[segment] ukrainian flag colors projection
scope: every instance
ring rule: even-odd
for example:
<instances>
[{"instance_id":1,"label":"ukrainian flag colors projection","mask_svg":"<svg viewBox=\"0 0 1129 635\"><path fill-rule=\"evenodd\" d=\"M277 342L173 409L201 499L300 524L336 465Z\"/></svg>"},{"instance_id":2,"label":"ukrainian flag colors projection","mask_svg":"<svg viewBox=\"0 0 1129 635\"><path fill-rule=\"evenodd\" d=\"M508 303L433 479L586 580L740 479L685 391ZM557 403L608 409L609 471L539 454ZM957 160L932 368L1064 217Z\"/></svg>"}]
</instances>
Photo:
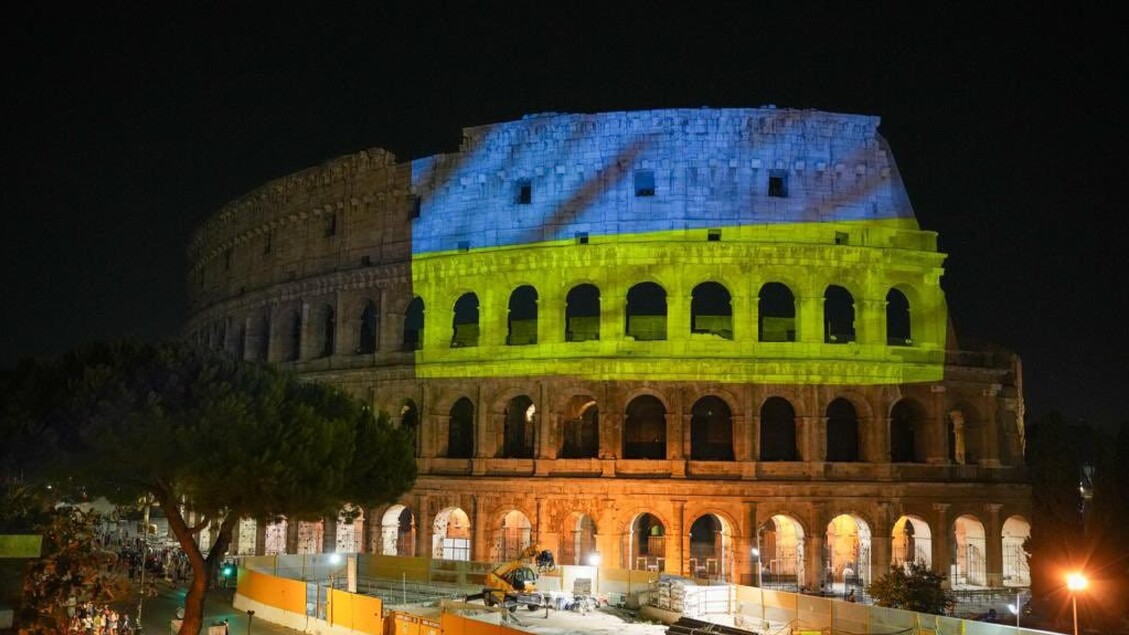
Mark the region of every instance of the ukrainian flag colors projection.
<instances>
[{"instance_id":1,"label":"ukrainian flag colors projection","mask_svg":"<svg viewBox=\"0 0 1129 635\"><path fill-rule=\"evenodd\" d=\"M405 318L405 341L416 348L416 375L429 378L563 375L589 379L701 380L720 382L867 384L937 381L943 375L946 307L940 285L944 255L936 252L936 235L919 229L896 166L873 117L766 108L534 116L515 122L467 129L461 152L413 161L412 281L415 298Z\"/></svg>"}]
</instances>

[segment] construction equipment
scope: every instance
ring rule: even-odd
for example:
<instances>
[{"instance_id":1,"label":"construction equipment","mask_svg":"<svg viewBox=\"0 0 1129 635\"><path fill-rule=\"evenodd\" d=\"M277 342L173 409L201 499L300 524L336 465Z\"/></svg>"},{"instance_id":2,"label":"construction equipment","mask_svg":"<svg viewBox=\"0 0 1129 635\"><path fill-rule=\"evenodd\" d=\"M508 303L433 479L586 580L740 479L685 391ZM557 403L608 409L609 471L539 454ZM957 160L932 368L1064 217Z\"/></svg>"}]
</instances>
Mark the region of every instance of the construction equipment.
<instances>
[{"instance_id":1,"label":"construction equipment","mask_svg":"<svg viewBox=\"0 0 1129 635\"><path fill-rule=\"evenodd\" d=\"M531 611L547 606L548 596L536 591L536 581L539 576L538 571L529 562L544 562L547 551L534 544L526 547L516 559L501 564L486 574L485 587L481 595L484 602L487 606L501 605L513 611L518 606L525 606ZM477 599L477 594L467 599ZM547 559L552 560L551 552Z\"/></svg>"}]
</instances>

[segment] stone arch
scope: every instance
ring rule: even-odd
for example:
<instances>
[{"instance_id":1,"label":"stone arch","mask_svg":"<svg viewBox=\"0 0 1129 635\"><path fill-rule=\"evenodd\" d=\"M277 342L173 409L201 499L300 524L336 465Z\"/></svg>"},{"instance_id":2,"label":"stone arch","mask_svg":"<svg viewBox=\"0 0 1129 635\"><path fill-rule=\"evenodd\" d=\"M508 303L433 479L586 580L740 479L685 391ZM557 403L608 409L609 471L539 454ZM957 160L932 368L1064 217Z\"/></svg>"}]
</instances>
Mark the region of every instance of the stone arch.
<instances>
[{"instance_id":1,"label":"stone arch","mask_svg":"<svg viewBox=\"0 0 1129 635\"><path fill-rule=\"evenodd\" d=\"M913 398L904 398L897 401L891 409L889 429L890 461L894 463L924 463L926 459L929 419L925 408Z\"/></svg>"},{"instance_id":2,"label":"stone arch","mask_svg":"<svg viewBox=\"0 0 1129 635\"><path fill-rule=\"evenodd\" d=\"M1031 583L1030 572L1027 553L1024 548L1024 543L1030 536L1030 523L1021 516L1014 515L1007 518L1003 524L1001 532L1002 572L1003 586L1028 587Z\"/></svg>"},{"instance_id":3,"label":"stone arch","mask_svg":"<svg viewBox=\"0 0 1129 635\"><path fill-rule=\"evenodd\" d=\"M733 340L732 298L728 289L719 282L707 281L699 284L692 289L691 304L691 322L690 329L691 333L712 335L729 340Z\"/></svg>"},{"instance_id":4,"label":"stone arch","mask_svg":"<svg viewBox=\"0 0 1129 635\"><path fill-rule=\"evenodd\" d=\"M758 341L765 342L797 342L797 310L795 296L791 288L782 282L770 281L761 286L758 295Z\"/></svg>"},{"instance_id":5,"label":"stone arch","mask_svg":"<svg viewBox=\"0 0 1129 635\"><path fill-rule=\"evenodd\" d=\"M760 461L795 461L799 459L797 442L796 413L790 401L782 397L772 396L763 401L760 411Z\"/></svg>"},{"instance_id":6,"label":"stone arch","mask_svg":"<svg viewBox=\"0 0 1129 635\"><path fill-rule=\"evenodd\" d=\"M984 453L983 428L983 422L977 409L966 401L958 401L950 407L947 415L949 458L955 464L974 464L986 458Z\"/></svg>"},{"instance_id":7,"label":"stone arch","mask_svg":"<svg viewBox=\"0 0 1129 635\"><path fill-rule=\"evenodd\" d=\"M667 294L665 289L657 283L648 281L636 284L629 289L626 296L626 328L625 332L628 337L638 341L667 340Z\"/></svg>"},{"instance_id":8,"label":"stone arch","mask_svg":"<svg viewBox=\"0 0 1129 635\"><path fill-rule=\"evenodd\" d=\"M433 558L443 560L470 561L472 554L472 547L471 538L473 534L470 519L467 513L459 507L448 507L436 514L433 526L431 554Z\"/></svg>"},{"instance_id":9,"label":"stone arch","mask_svg":"<svg viewBox=\"0 0 1129 635\"><path fill-rule=\"evenodd\" d=\"M246 350L251 354L254 361L269 361L269 349L271 325L270 315L267 309L263 308L256 313L247 332L247 343Z\"/></svg>"},{"instance_id":10,"label":"stone arch","mask_svg":"<svg viewBox=\"0 0 1129 635\"><path fill-rule=\"evenodd\" d=\"M558 562L563 565L587 565L591 563L591 555L597 552L596 538L598 530L595 520L590 516L581 512L572 512L567 516L561 529L560 544L557 556Z\"/></svg>"},{"instance_id":11,"label":"stone arch","mask_svg":"<svg viewBox=\"0 0 1129 635\"><path fill-rule=\"evenodd\" d=\"M950 580L953 588L983 587L987 584L986 565L986 535L982 521L970 514L964 514L954 519L950 536Z\"/></svg>"},{"instance_id":12,"label":"stone arch","mask_svg":"<svg viewBox=\"0 0 1129 635\"><path fill-rule=\"evenodd\" d=\"M365 517L364 510L347 503L338 515L335 525L334 552L339 553L358 553L362 551Z\"/></svg>"},{"instance_id":13,"label":"stone arch","mask_svg":"<svg viewBox=\"0 0 1129 635\"><path fill-rule=\"evenodd\" d=\"M576 342L596 340L600 340L600 291L594 284L584 283L572 287L568 292L566 297L565 320L565 342Z\"/></svg>"},{"instance_id":14,"label":"stone arch","mask_svg":"<svg viewBox=\"0 0 1129 635\"><path fill-rule=\"evenodd\" d=\"M906 514L900 517L893 526L892 532L891 565L903 565L914 562L922 564L928 569L932 569L932 533L929 524L919 516Z\"/></svg>"},{"instance_id":15,"label":"stone arch","mask_svg":"<svg viewBox=\"0 0 1129 635\"><path fill-rule=\"evenodd\" d=\"M759 579L763 587L797 590L806 585L805 574L805 530L802 523L790 514L779 513L773 515L757 528L755 548L760 552L753 566L759 565Z\"/></svg>"},{"instance_id":16,"label":"stone arch","mask_svg":"<svg viewBox=\"0 0 1129 635\"><path fill-rule=\"evenodd\" d=\"M855 328L856 316L854 296L844 287L833 284L827 286L824 292L824 343L841 344L855 341Z\"/></svg>"},{"instance_id":17,"label":"stone arch","mask_svg":"<svg viewBox=\"0 0 1129 635\"><path fill-rule=\"evenodd\" d=\"M890 288L885 299L886 344L893 346L910 346L913 342L913 332L909 300L904 292L896 288Z\"/></svg>"},{"instance_id":18,"label":"stone arch","mask_svg":"<svg viewBox=\"0 0 1129 635\"><path fill-rule=\"evenodd\" d=\"M273 522L266 525L264 535L264 555L278 555L287 553L287 540L288 522L286 518L282 517Z\"/></svg>"},{"instance_id":19,"label":"stone arch","mask_svg":"<svg viewBox=\"0 0 1129 635\"><path fill-rule=\"evenodd\" d=\"M561 445L558 453L559 458L595 458L599 456L599 408L596 400L589 395L575 394L565 403L561 432Z\"/></svg>"},{"instance_id":20,"label":"stone arch","mask_svg":"<svg viewBox=\"0 0 1129 635\"><path fill-rule=\"evenodd\" d=\"M337 327L335 310L331 305L327 304L321 306L317 313L315 324L316 332L315 349L317 357L327 357L333 355L335 350Z\"/></svg>"},{"instance_id":21,"label":"stone arch","mask_svg":"<svg viewBox=\"0 0 1129 635\"><path fill-rule=\"evenodd\" d=\"M872 535L869 524L859 515L845 513L835 517L828 523L826 531L824 562L825 580L828 584L844 584L844 589L861 587L873 580L870 569L871 539Z\"/></svg>"},{"instance_id":22,"label":"stone arch","mask_svg":"<svg viewBox=\"0 0 1129 635\"><path fill-rule=\"evenodd\" d=\"M324 542L324 522L320 520L315 521L298 521L297 532L297 553L302 554L315 554L322 553Z\"/></svg>"},{"instance_id":23,"label":"stone arch","mask_svg":"<svg viewBox=\"0 0 1129 635\"><path fill-rule=\"evenodd\" d=\"M402 333L402 351L416 351L422 348L425 319L425 307L424 300L419 296L415 296L408 305L404 314L404 321Z\"/></svg>"},{"instance_id":24,"label":"stone arch","mask_svg":"<svg viewBox=\"0 0 1129 635\"><path fill-rule=\"evenodd\" d=\"M635 570L664 571L666 559L666 524L655 514L648 512L640 512L634 516L628 526L624 536L625 542L623 552L625 559L624 568Z\"/></svg>"},{"instance_id":25,"label":"stone arch","mask_svg":"<svg viewBox=\"0 0 1129 635\"><path fill-rule=\"evenodd\" d=\"M283 327L283 344L280 358L284 361L297 361L301 359L302 332L302 324L301 313L299 309L293 309L287 312L284 326Z\"/></svg>"},{"instance_id":26,"label":"stone arch","mask_svg":"<svg viewBox=\"0 0 1129 635\"><path fill-rule=\"evenodd\" d=\"M479 303L477 295L471 291L461 295L456 301L453 308L451 348L474 347L478 345L480 332L479 319Z\"/></svg>"},{"instance_id":27,"label":"stone arch","mask_svg":"<svg viewBox=\"0 0 1129 635\"><path fill-rule=\"evenodd\" d=\"M472 458L474 451L475 409L473 402L465 397L460 397L452 406L449 413L446 454L447 458Z\"/></svg>"},{"instance_id":28,"label":"stone arch","mask_svg":"<svg viewBox=\"0 0 1129 635\"><path fill-rule=\"evenodd\" d=\"M490 561L497 562L504 562L519 559L523 550L532 544L532 525L527 515L518 509L511 509L501 515L498 525L494 528L495 538L491 545Z\"/></svg>"},{"instance_id":29,"label":"stone arch","mask_svg":"<svg viewBox=\"0 0 1129 635\"><path fill-rule=\"evenodd\" d=\"M379 314L376 303L368 299L361 310L356 349L357 354L371 354L376 352L379 342Z\"/></svg>"},{"instance_id":30,"label":"stone arch","mask_svg":"<svg viewBox=\"0 0 1129 635\"><path fill-rule=\"evenodd\" d=\"M416 530L416 518L410 507L398 503L388 508L382 516L380 529L381 533L379 553L384 555L401 556L414 556L417 535Z\"/></svg>"},{"instance_id":31,"label":"stone arch","mask_svg":"<svg viewBox=\"0 0 1129 635\"><path fill-rule=\"evenodd\" d=\"M825 459L829 462L856 462L860 460L860 427L858 414L853 404L849 400L842 397L837 397L828 404L826 411L826 438Z\"/></svg>"},{"instance_id":32,"label":"stone arch","mask_svg":"<svg viewBox=\"0 0 1129 635\"><path fill-rule=\"evenodd\" d=\"M522 285L513 290L509 298L507 320L507 345L532 345L538 342L538 292L532 285Z\"/></svg>"},{"instance_id":33,"label":"stone arch","mask_svg":"<svg viewBox=\"0 0 1129 635\"><path fill-rule=\"evenodd\" d=\"M720 397L708 395L697 400L691 408L691 424L690 437L691 443L690 456L691 460L733 461L735 458L733 446L733 416L728 403Z\"/></svg>"},{"instance_id":34,"label":"stone arch","mask_svg":"<svg viewBox=\"0 0 1129 635\"><path fill-rule=\"evenodd\" d=\"M692 577L720 580L731 580L734 576L733 548L734 540L732 525L724 516L708 512L700 515L691 523L689 531L689 550L687 569Z\"/></svg>"},{"instance_id":35,"label":"stone arch","mask_svg":"<svg viewBox=\"0 0 1129 635\"><path fill-rule=\"evenodd\" d=\"M413 435L415 456L418 457L422 456L422 431L421 424L422 422L419 410L414 400L409 398L404 400L399 410L398 422L400 427L411 430Z\"/></svg>"},{"instance_id":36,"label":"stone arch","mask_svg":"<svg viewBox=\"0 0 1129 635\"><path fill-rule=\"evenodd\" d=\"M241 518L235 531L236 535L234 549L234 555L256 556L258 527L258 522L253 518Z\"/></svg>"},{"instance_id":37,"label":"stone arch","mask_svg":"<svg viewBox=\"0 0 1129 635\"><path fill-rule=\"evenodd\" d=\"M644 393L632 399L626 406L623 430L623 458L628 459L665 459L667 450L666 407L658 397Z\"/></svg>"},{"instance_id":38,"label":"stone arch","mask_svg":"<svg viewBox=\"0 0 1129 635\"><path fill-rule=\"evenodd\" d=\"M502 429L501 458L533 458L535 445L536 417L536 406L528 395L522 394L509 399L502 414Z\"/></svg>"}]
</instances>

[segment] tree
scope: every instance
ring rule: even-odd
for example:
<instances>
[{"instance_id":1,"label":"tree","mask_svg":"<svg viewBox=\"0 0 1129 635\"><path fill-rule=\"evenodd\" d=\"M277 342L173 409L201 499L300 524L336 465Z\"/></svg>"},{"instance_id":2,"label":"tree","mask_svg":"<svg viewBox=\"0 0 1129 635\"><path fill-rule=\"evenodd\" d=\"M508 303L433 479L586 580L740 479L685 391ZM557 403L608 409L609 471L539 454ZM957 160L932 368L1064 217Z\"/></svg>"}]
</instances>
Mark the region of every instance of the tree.
<instances>
[{"instance_id":1,"label":"tree","mask_svg":"<svg viewBox=\"0 0 1129 635\"><path fill-rule=\"evenodd\" d=\"M904 565L892 565L890 572L874 581L868 588L868 592L879 606L937 614L943 614L948 599L942 586L945 576L929 569L922 562L911 562Z\"/></svg>"},{"instance_id":2,"label":"tree","mask_svg":"<svg viewBox=\"0 0 1129 635\"><path fill-rule=\"evenodd\" d=\"M171 530L187 555L193 574L186 601L182 633L196 633L201 626L205 592L231 542L233 531L241 517L270 521L282 516L292 519L336 517L345 505L370 506L394 501L412 486L416 472L411 431L392 427L386 416L375 417L366 405L331 387L301 380L276 368L244 362L179 341L152 345L123 341L85 346L55 360L27 364L3 382L4 402L0 433L17 440L18 450L2 455L7 473L80 484L90 496L102 496L122 505L150 495L165 512ZM211 548L203 554L196 539L201 529L210 526L215 530Z\"/></svg>"}]
</instances>

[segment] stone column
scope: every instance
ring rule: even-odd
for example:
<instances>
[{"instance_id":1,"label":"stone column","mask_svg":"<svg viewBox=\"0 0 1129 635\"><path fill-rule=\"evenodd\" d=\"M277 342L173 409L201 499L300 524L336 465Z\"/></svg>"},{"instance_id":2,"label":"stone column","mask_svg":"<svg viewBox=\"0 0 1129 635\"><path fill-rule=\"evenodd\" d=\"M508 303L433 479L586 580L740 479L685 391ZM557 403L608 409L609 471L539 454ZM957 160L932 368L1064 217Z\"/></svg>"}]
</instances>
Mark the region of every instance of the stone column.
<instances>
[{"instance_id":1,"label":"stone column","mask_svg":"<svg viewBox=\"0 0 1129 635\"><path fill-rule=\"evenodd\" d=\"M885 312L886 302L884 297L880 298L865 298L856 302L856 340L861 344L886 346Z\"/></svg>"},{"instance_id":2,"label":"stone column","mask_svg":"<svg viewBox=\"0 0 1129 635\"><path fill-rule=\"evenodd\" d=\"M505 346L508 334L508 314L509 294L511 290L502 290L489 287L479 295L479 346Z\"/></svg>"},{"instance_id":3,"label":"stone column","mask_svg":"<svg viewBox=\"0 0 1129 635\"><path fill-rule=\"evenodd\" d=\"M864 583L869 584L890 571L891 561L892 533L892 522L890 518L890 505L888 501L878 501L877 506L877 512L875 518L876 526L872 532L871 543L871 560L869 573L860 571L860 574L865 576Z\"/></svg>"},{"instance_id":4,"label":"stone column","mask_svg":"<svg viewBox=\"0 0 1129 635\"><path fill-rule=\"evenodd\" d=\"M337 529L338 519L334 517L325 517L323 524L323 532L321 550L322 553L335 553L337 550L336 538L337 540Z\"/></svg>"},{"instance_id":5,"label":"stone column","mask_svg":"<svg viewBox=\"0 0 1129 635\"><path fill-rule=\"evenodd\" d=\"M747 428L748 419L745 415L733 414L731 418L734 459L739 462L749 460L750 456L750 436Z\"/></svg>"},{"instance_id":6,"label":"stone column","mask_svg":"<svg viewBox=\"0 0 1129 635\"><path fill-rule=\"evenodd\" d=\"M988 587L1001 587L1003 578L1002 528L999 516L1002 505L993 503L985 504L985 508L988 513L988 519L985 530L985 558L987 583Z\"/></svg>"},{"instance_id":7,"label":"stone column","mask_svg":"<svg viewBox=\"0 0 1129 635\"><path fill-rule=\"evenodd\" d=\"M687 559L689 552L689 529L685 517L685 500L677 499L672 499L671 527L667 535L665 561L665 572L685 576L687 568Z\"/></svg>"},{"instance_id":8,"label":"stone column","mask_svg":"<svg viewBox=\"0 0 1129 635\"><path fill-rule=\"evenodd\" d=\"M285 553L290 554L294 554L298 553L298 537L299 521L294 518L287 518L285 542Z\"/></svg>"},{"instance_id":9,"label":"stone column","mask_svg":"<svg viewBox=\"0 0 1129 635\"><path fill-rule=\"evenodd\" d=\"M256 522L255 537L255 545L254 554L258 556L266 555L265 554L266 530L267 526L265 522L259 521Z\"/></svg>"},{"instance_id":10,"label":"stone column","mask_svg":"<svg viewBox=\"0 0 1129 635\"><path fill-rule=\"evenodd\" d=\"M743 515L739 529L742 539L735 541L736 556L735 561L734 582L750 586L756 586L760 581L757 575L758 569L764 560L764 554L753 555L752 549L760 550L760 522L758 516L758 505L756 501L742 501ZM749 576L748 580L743 579L745 575Z\"/></svg>"},{"instance_id":11,"label":"stone column","mask_svg":"<svg viewBox=\"0 0 1129 635\"><path fill-rule=\"evenodd\" d=\"M952 529L949 525L948 512L950 504L946 503L933 503L934 522L931 528L931 541L932 547L933 569L940 572L946 576L946 580L941 584L945 588L950 588L951 582L951 559L949 545Z\"/></svg>"},{"instance_id":12,"label":"stone column","mask_svg":"<svg viewBox=\"0 0 1129 635\"><path fill-rule=\"evenodd\" d=\"M539 344L550 344L563 342L565 333L565 313L564 298L558 295L540 296L538 300L538 314L537 335Z\"/></svg>"},{"instance_id":13,"label":"stone column","mask_svg":"<svg viewBox=\"0 0 1129 635\"><path fill-rule=\"evenodd\" d=\"M494 456L497 449L493 439L492 428L490 420L489 404L483 404L483 385L478 384L475 396L475 446L473 454L475 458L488 458Z\"/></svg>"},{"instance_id":14,"label":"stone column","mask_svg":"<svg viewBox=\"0 0 1129 635\"><path fill-rule=\"evenodd\" d=\"M734 341L750 344L757 340L756 326L756 305L750 307L749 298L746 294L731 294L731 307L732 313L731 322Z\"/></svg>"},{"instance_id":15,"label":"stone column","mask_svg":"<svg viewBox=\"0 0 1129 635\"><path fill-rule=\"evenodd\" d=\"M928 437L927 445L926 462L933 465L948 465L948 425L947 414L944 407L945 387L940 385L931 386L933 407L933 424L931 428L932 434Z\"/></svg>"},{"instance_id":16,"label":"stone column","mask_svg":"<svg viewBox=\"0 0 1129 635\"><path fill-rule=\"evenodd\" d=\"M1000 385L994 384L983 398L983 408L985 415L983 423L982 446L982 455L979 459L979 464L988 467L997 467L1001 466L1000 455L1000 437L999 422L997 418L998 406L997 396L1000 389Z\"/></svg>"},{"instance_id":17,"label":"stone column","mask_svg":"<svg viewBox=\"0 0 1129 635\"><path fill-rule=\"evenodd\" d=\"M491 528L487 517L482 509L483 505L478 496L471 496L471 504L470 517L473 526L471 552L471 559L478 562L490 560L489 532Z\"/></svg>"},{"instance_id":18,"label":"stone column","mask_svg":"<svg viewBox=\"0 0 1129 635\"><path fill-rule=\"evenodd\" d=\"M798 335L797 342L816 344L824 342L823 325L823 296L807 296L796 297L798 311L797 320Z\"/></svg>"},{"instance_id":19,"label":"stone column","mask_svg":"<svg viewBox=\"0 0 1129 635\"><path fill-rule=\"evenodd\" d=\"M416 494L413 511L416 529L415 556L432 558L432 529L434 520L428 509L428 500L422 494Z\"/></svg>"}]
</instances>

